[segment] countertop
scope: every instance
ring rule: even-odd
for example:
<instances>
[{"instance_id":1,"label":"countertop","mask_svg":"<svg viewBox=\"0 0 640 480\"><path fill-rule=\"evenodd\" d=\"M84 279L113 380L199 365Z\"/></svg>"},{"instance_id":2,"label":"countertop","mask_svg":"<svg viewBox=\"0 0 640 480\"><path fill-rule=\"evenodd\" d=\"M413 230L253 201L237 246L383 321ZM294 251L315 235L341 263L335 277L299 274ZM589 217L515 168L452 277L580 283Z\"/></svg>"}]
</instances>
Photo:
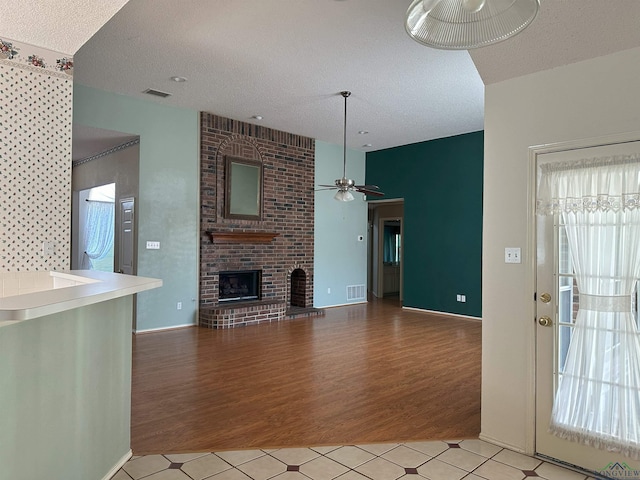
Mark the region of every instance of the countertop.
<instances>
[{"instance_id":1,"label":"countertop","mask_svg":"<svg viewBox=\"0 0 640 480\"><path fill-rule=\"evenodd\" d=\"M87 283L71 286L0 298L0 327L15 323L32 319L137 293L162 286L162 280L158 279L89 270L74 270L62 272L50 272L54 275L68 278L79 277L92 280L92 283Z\"/></svg>"}]
</instances>

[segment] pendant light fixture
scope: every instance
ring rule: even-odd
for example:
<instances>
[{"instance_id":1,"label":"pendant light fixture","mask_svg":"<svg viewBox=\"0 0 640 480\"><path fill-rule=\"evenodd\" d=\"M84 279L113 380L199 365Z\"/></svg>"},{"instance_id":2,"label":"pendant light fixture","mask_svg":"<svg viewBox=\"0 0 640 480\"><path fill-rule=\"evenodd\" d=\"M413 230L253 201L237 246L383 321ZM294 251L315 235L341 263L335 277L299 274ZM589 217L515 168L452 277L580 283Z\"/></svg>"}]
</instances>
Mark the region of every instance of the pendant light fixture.
<instances>
[{"instance_id":1,"label":"pendant light fixture","mask_svg":"<svg viewBox=\"0 0 640 480\"><path fill-rule=\"evenodd\" d=\"M441 49L471 49L490 45L504 40L520 32L534 20L539 8L539 0L414 0L408 9L405 27L408 34L416 41L424 45Z\"/></svg>"}]
</instances>

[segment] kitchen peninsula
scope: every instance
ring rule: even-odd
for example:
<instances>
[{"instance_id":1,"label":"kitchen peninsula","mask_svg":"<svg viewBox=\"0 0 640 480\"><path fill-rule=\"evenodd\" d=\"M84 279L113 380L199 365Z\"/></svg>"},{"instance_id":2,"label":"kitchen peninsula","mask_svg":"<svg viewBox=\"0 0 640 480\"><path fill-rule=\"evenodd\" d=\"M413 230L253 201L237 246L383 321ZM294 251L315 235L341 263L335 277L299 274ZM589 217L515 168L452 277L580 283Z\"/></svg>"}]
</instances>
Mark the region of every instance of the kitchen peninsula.
<instances>
[{"instance_id":1,"label":"kitchen peninsula","mask_svg":"<svg viewBox=\"0 0 640 480\"><path fill-rule=\"evenodd\" d=\"M68 272L20 272L0 273L0 406L0 479L28 479L57 478L71 480L98 480L110 478L130 456L131 374L131 345L134 294L162 286L162 280L93 271L72 271Z\"/></svg>"}]
</instances>

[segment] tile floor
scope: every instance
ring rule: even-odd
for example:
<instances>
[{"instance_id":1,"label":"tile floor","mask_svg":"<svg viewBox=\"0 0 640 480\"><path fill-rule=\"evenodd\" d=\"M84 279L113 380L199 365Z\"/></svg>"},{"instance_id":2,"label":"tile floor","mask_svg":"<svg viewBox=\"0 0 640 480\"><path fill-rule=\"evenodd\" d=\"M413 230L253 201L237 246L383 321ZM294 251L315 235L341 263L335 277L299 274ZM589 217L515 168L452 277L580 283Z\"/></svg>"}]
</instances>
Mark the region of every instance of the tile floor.
<instances>
[{"instance_id":1,"label":"tile floor","mask_svg":"<svg viewBox=\"0 0 640 480\"><path fill-rule=\"evenodd\" d=\"M322 447L229 451L208 453L153 455L133 457L111 480L265 480L269 479L286 480L422 480L518 480L538 478L548 480L592 480L588 476L478 440L438 441Z\"/></svg>"}]
</instances>

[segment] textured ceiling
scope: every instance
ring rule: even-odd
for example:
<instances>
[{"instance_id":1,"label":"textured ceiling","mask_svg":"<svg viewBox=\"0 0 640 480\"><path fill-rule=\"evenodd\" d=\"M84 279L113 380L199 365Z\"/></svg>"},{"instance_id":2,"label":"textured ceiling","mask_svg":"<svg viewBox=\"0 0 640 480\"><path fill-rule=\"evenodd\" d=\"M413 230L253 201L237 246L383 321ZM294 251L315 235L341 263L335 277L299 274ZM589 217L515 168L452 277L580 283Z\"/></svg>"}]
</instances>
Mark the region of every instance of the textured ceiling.
<instances>
[{"instance_id":1,"label":"textured ceiling","mask_svg":"<svg viewBox=\"0 0 640 480\"><path fill-rule=\"evenodd\" d=\"M533 24L518 35L508 40L492 46L471 51L471 56L483 80L486 85L529 74L640 46L640 0L542 0L539 13Z\"/></svg>"},{"instance_id":2,"label":"textured ceiling","mask_svg":"<svg viewBox=\"0 0 640 480\"><path fill-rule=\"evenodd\" d=\"M98 129L81 125L74 124L72 133L73 139L73 143L72 160L74 161L86 159L94 155L108 151L115 147L120 146L138 138L137 136L124 134L120 132L115 132L110 130Z\"/></svg>"},{"instance_id":3,"label":"textured ceiling","mask_svg":"<svg viewBox=\"0 0 640 480\"><path fill-rule=\"evenodd\" d=\"M368 151L483 129L484 85L634 47L640 46L640 0L542 0L539 16L520 35L498 44L469 52L435 50L417 44L404 32L404 16L411 0L141 0L98 2L91 0L24 0L19 3L4 1L0 23L0 35L67 53L75 53L74 77L78 83L163 104L201 110L253 123L252 115L263 115L262 125L307 136L335 144L342 144L343 100L339 92L346 89L354 92L349 100L348 147ZM165 100L141 93L149 87L174 94ZM171 82L172 75L188 77L185 83ZM359 130L370 132L359 136Z\"/></svg>"},{"instance_id":4,"label":"textured ceiling","mask_svg":"<svg viewBox=\"0 0 640 480\"><path fill-rule=\"evenodd\" d=\"M404 16L411 0L216 0L132 0L83 46L75 57L74 76L79 83L165 104L190 108L250 122L253 115L262 115L262 125L342 145L343 105L342 90L353 91L348 101L349 147L368 151L483 129L483 84L467 52L431 50L412 41L404 30ZM172 96L162 101L141 93L148 88L169 92ZM179 84L171 81L170 76L185 76L189 81ZM371 132L366 135L357 135L360 130ZM373 147L361 148L369 142Z\"/></svg>"},{"instance_id":5,"label":"textured ceiling","mask_svg":"<svg viewBox=\"0 0 640 480\"><path fill-rule=\"evenodd\" d=\"M19 41L65 54L72 55L110 18L125 4L128 0L112 0L106 1L84 0L21 0L17 1L0 0L0 34L6 38Z\"/></svg>"}]
</instances>

